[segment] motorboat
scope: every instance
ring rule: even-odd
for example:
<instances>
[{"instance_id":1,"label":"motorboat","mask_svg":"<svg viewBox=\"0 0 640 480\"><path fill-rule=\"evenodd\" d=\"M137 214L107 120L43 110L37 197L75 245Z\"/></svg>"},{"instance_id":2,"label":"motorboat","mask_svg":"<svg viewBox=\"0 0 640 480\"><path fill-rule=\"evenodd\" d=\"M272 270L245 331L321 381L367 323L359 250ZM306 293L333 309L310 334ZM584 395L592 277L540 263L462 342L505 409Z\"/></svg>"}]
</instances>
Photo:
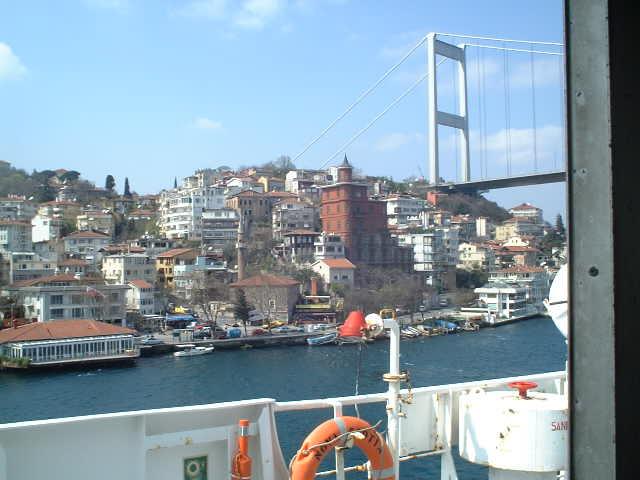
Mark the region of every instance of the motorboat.
<instances>
[{"instance_id":1,"label":"motorboat","mask_svg":"<svg viewBox=\"0 0 640 480\"><path fill-rule=\"evenodd\" d=\"M214 347L210 346L207 347L203 346L197 346L193 344L184 344L176 346L182 350L174 352L174 357L181 357L202 355L211 353L214 351Z\"/></svg>"}]
</instances>

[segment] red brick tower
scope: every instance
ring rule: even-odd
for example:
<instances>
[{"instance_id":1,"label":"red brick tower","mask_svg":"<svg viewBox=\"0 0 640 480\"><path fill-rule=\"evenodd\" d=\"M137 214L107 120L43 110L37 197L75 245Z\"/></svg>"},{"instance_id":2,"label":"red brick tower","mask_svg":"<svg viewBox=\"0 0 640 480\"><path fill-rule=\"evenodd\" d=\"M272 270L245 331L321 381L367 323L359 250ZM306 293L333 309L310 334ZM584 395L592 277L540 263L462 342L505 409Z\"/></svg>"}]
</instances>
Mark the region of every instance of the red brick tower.
<instances>
[{"instance_id":1,"label":"red brick tower","mask_svg":"<svg viewBox=\"0 0 640 480\"><path fill-rule=\"evenodd\" d=\"M345 245L346 257L355 262L361 261L369 257L358 248L363 242L361 237L387 232L386 210L383 202L368 199L366 185L353 182L352 173L353 169L345 156L344 161L338 168L338 174L337 183L322 187L320 216L323 231L340 235Z\"/></svg>"}]
</instances>

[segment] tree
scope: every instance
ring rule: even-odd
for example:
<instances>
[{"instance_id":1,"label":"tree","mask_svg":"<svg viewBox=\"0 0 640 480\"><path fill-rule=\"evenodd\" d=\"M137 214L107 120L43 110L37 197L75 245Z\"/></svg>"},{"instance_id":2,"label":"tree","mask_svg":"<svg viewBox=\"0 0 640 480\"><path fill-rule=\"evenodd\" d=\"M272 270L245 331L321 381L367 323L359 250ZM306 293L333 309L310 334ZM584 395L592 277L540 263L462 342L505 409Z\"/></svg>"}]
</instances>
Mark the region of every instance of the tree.
<instances>
[{"instance_id":1,"label":"tree","mask_svg":"<svg viewBox=\"0 0 640 480\"><path fill-rule=\"evenodd\" d=\"M192 273L189 279L191 283L191 303L199 307L204 314L209 323L217 324L217 318L219 311L217 307L221 301L228 299L228 286L222 281L214 275L208 274L206 272L201 271Z\"/></svg>"},{"instance_id":2,"label":"tree","mask_svg":"<svg viewBox=\"0 0 640 480\"><path fill-rule=\"evenodd\" d=\"M234 305L234 312L235 318L241 320L243 324L245 332L245 337L247 334L247 322L249 318L249 313L251 309L248 303L243 289L238 289L236 293L236 301Z\"/></svg>"},{"instance_id":3,"label":"tree","mask_svg":"<svg viewBox=\"0 0 640 480\"><path fill-rule=\"evenodd\" d=\"M124 191L123 195L126 197L130 197L132 196L130 190L129 182L128 177L125 177L124 190Z\"/></svg>"},{"instance_id":4,"label":"tree","mask_svg":"<svg viewBox=\"0 0 640 480\"><path fill-rule=\"evenodd\" d=\"M177 189L177 177L174 177L174 184L173 188L176 189Z\"/></svg>"},{"instance_id":5,"label":"tree","mask_svg":"<svg viewBox=\"0 0 640 480\"><path fill-rule=\"evenodd\" d=\"M80 175L79 171L72 170L64 173L58 177L61 182L66 183L71 183L75 182L79 179Z\"/></svg>"},{"instance_id":6,"label":"tree","mask_svg":"<svg viewBox=\"0 0 640 480\"><path fill-rule=\"evenodd\" d=\"M112 192L114 188L116 183L114 177L110 174L106 176L105 183L105 189L109 191L110 192Z\"/></svg>"},{"instance_id":7,"label":"tree","mask_svg":"<svg viewBox=\"0 0 640 480\"><path fill-rule=\"evenodd\" d=\"M566 231L561 214L557 214L556 219L555 229L557 234L564 240L566 237Z\"/></svg>"}]
</instances>

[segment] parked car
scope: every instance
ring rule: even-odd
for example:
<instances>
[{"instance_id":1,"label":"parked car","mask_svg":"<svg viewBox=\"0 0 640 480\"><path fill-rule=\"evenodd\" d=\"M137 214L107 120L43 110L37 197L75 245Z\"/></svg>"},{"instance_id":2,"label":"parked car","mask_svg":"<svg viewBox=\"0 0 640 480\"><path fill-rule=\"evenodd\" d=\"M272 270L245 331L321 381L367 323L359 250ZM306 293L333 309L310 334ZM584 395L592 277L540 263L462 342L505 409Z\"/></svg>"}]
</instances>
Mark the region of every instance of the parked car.
<instances>
[{"instance_id":1,"label":"parked car","mask_svg":"<svg viewBox=\"0 0 640 480\"><path fill-rule=\"evenodd\" d=\"M208 339L212 338L212 334L210 330L200 329L201 330L196 330L193 334L193 338L196 339Z\"/></svg>"},{"instance_id":2,"label":"parked car","mask_svg":"<svg viewBox=\"0 0 640 480\"><path fill-rule=\"evenodd\" d=\"M320 331L329 330L335 327L335 325L320 323L318 324L312 324L311 327L311 331Z\"/></svg>"},{"instance_id":3,"label":"parked car","mask_svg":"<svg viewBox=\"0 0 640 480\"><path fill-rule=\"evenodd\" d=\"M262 327L264 329L272 329L278 327L284 326L284 322L276 320L268 323L263 324Z\"/></svg>"},{"instance_id":4,"label":"parked car","mask_svg":"<svg viewBox=\"0 0 640 480\"><path fill-rule=\"evenodd\" d=\"M282 326L274 328L271 329L271 332L276 334L285 333L295 333L304 332L304 329L300 327L293 326L287 325L282 325Z\"/></svg>"},{"instance_id":5,"label":"parked car","mask_svg":"<svg viewBox=\"0 0 640 480\"><path fill-rule=\"evenodd\" d=\"M140 345L153 345L165 343L161 340L156 338L152 335L147 337L143 338L139 341Z\"/></svg>"},{"instance_id":6,"label":"parked car","mask_svg":"<svg viewBox=\"0 0 640 480\"><path fill-rule=\"evenodd\" d=\"M251 335L255 336L268 335L269 333L268 331L261 328L258 328L254 329Z\"/></svg>"}]
</instances>

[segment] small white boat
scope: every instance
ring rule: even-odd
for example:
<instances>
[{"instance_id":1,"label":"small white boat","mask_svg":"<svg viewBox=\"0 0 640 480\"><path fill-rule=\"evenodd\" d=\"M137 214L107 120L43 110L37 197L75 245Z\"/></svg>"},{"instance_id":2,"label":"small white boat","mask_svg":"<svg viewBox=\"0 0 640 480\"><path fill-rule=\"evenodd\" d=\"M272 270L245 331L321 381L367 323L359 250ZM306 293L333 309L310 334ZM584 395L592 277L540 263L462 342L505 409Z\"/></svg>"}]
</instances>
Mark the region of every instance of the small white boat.
<instances>
[{"instance_id":1,"label":"small white boat","mask_svg":"<svg viewBox=\"0 0 640 480\"><path fill-rule=\"evenodd\" d=\"M176 346L182 350L174 352L174 356L178 357L202 355L211 353L214 351L214 347L210 346L208 347L201 346L197 346L193 344L185 344Z\"/></svg>"}]
</instances>

